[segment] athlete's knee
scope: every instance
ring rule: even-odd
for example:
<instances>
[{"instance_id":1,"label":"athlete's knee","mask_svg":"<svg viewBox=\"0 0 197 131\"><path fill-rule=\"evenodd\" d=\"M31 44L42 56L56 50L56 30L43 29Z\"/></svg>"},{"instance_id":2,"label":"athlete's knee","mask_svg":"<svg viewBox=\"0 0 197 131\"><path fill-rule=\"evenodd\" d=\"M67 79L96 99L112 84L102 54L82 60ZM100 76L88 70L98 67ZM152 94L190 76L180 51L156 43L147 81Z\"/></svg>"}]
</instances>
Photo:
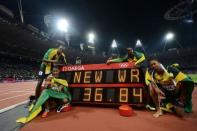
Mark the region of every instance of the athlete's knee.
<instances>
[{"instance_id":1,"label":"athlete's knee","mask_svg":"<svg viewBox=\"0 0 197 131\"><path fill-rule=\"evenodd\" d=\"M42 92L42 93L47 94L49 93L49 89L44 89Z\"/></svg>"}]
</instances>

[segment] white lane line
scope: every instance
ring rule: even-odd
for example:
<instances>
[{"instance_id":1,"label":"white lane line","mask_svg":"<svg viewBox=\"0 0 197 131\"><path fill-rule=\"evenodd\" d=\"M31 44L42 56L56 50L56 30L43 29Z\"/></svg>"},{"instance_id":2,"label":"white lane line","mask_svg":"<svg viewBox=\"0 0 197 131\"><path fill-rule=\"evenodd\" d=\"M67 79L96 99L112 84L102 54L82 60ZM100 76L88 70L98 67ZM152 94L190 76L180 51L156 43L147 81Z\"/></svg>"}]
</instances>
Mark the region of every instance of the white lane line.
<instances>
[{"instance_id":1,"label":"white lane line","mask_svg":"<svg viewBox=\"0 0 197 131\"><path fill-rule=\"evenodd\" d=\"M20 90L25 91L32 90L34 89L12 89L10 90L0 90L0 94L2 92L15 91Z\"/></svg>"},{"instance_id":2,"label":"white lane line","mask_svg":"<svg viewBox=\"0 0 197 131\"><path fill-rule=\"evenodd\" d=\"M34 90L32 89L26 89L16 88L18 89L14 89L4 90L0 90L0 94L2 92L14 91L19 90L27 91L25 90Z\"/></svg>"},{"instance_id":3,"label":"white lane line","mask_svg":"<svg viewBox=\"0 0 197 131\"><path fill-rule=\"evenodd\" d=\"M35 91L30 91L26 90L28 91L10 91L6 93L1 93L0 96L3 95L14 93L20 92L21 93L25 92L23 93L28 92L32 92L33 93Z\"/></svg>"},{"instance_id":4,"label":"white lane line","mask_svg":"<svg viewBox=\"0 0 197 131\"><path fill-rule=\"evenodd\" d=\"M23 91L9 91L12 92L34 92L34 90L25 90Z\"/></svg>"},{"instance_id":5,"label":"white lane line","mask_svg":"<svg viewBox=\"0 0 197 131\"><path fill-rule=\"evenodd\" d=\"M5 92L14 90L18 90L16 89L10 89L8 90L0 90L0 92Z\"/></svg>"},{"instance_id":6,"label":"white lane line","mask_svg":"<svg viewBox=\"0 0 197 131\"><path fill-rule=\"evenodd\" d=\"M29 94L32 94L30 93L26 93L22 95L12 96L14 97L9 97L4 99L0 99L0 102L10 99L22 96Z\"/></svg>"},{"instance_id":7,"label":"white lane line","mask_svg":"<svg viewBox=\"0 0 197 131\"><path fill-rule=\"evenodd\" d=\"M0 113L3 113L4 112L12 109L23 104L27 103L29 100L28 100L21 102L11 106L1 109L0 108Z\"/></svg>"}]
</instances>

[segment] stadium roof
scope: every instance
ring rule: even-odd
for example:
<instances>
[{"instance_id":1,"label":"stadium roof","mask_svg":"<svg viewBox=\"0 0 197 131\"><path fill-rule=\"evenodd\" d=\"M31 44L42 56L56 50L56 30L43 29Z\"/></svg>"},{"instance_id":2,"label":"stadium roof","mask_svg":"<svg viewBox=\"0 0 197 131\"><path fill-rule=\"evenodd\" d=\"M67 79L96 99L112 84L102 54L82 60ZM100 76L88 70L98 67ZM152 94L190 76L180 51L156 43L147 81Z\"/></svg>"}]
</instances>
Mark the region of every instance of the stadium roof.
<instances>
[{"instance_id":1,"label":"stadium roof","mask_svg":"<svg viewBox=\"0 0 197 131\"><path fill-rule=\"evenodd\" d=\"M168 21L163 18L164 14L171 8L182 1L187 1L185 0L143 0L139 1L123 0L60 0L41 0L43 1L36 0L31 1L23 1L24 20L26 24L30 24L42 30L46 30L46 26L44 24L44 16L50 14L55 14L67 16L72 21L74 38L81 42L85 41L85 36L87 32L92 29L96 32L98 38L97 42L101 49L106 50L110 47L111 40L115 38L121 46L118 48L134 47L135 43L138 38L143 42L143 44L148 52L157 51L159 52L163 43L162 39L167 31L173 31L176 35L176 37L181 43L184 47L190 46L194 46L197 41L197 37L194 37L197 33L196 15L193 16L194 21L195 22L191 24L185 23L181 20L175 21ZM17 2L12 0L1 1L0 4L3 4L13 12L15 16L15 18L19 18Z\"/></svg>"},{"instance_id":2,"label":"stadium roof","mask_svg":"<svg viewBox=\"0 0 197 131\"><path fill-rule=\"evenodd\" d=\"M54 47L55 45L54 43L47 41L42 37L31 31L28 31L28 30L25 26L19 25L15 23L11 23L1 18L0 21L0 41L1 45L0 52L3 53L15 54L23 56L38 58L40 58L46 50L50 47Z\"/></svg>"}]
</instances>

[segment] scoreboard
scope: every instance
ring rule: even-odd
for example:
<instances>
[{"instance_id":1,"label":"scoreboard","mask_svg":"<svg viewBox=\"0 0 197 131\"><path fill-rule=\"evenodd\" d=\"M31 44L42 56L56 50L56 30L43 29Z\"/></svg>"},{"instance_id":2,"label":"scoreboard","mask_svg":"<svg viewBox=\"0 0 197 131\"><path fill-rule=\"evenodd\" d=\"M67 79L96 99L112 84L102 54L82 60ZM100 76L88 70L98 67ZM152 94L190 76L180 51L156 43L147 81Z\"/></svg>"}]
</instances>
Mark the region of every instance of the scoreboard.
<instances>
[{"instance_id":1,"label":"scoreboard","mask_svg":"<svg viewBox=\"0 0 197 131\"><path fill-rule=\"evenodd\" d=\"M82 65L66 66L62 67L60 75L60 78L65 79L68 81L69 87L72 97L72 102L74 103L89 104L110 104L117 105L122 104L137 105L139 106L144 105L144 90L145 86L144 81L144 76L140 68L135 68L133 63L123 62L125 63L113 63L108 65L106 64L96 64Z\"/></svg>"}]
</instances>

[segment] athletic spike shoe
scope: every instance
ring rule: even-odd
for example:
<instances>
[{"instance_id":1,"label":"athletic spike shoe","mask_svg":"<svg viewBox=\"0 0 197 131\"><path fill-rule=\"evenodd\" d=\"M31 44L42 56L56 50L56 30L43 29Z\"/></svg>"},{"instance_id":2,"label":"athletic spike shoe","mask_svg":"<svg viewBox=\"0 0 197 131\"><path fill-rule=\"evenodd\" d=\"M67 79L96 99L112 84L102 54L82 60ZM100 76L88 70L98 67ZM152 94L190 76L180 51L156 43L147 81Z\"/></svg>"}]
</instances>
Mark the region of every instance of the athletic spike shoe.
<instances>
[{"instance_id":1,"label":"athletic spike shoe","mask_svg":"<svg viewBox=\"0 0 197 131\"><path fill-rule=\"evenodd\" d=\"M44 118L48 117L49 111L44 111L41 117Z\"/></svg>"},{"instance_id":2,"label":"athletic spike shoe","mask_svg":"<svg viewBox=\"0 0 197 131\"><path fill-rule=\"evenodd\" d=\"M156 108L148 104L144 107L146 107L146 109L153 111L157 110L156 109Z\"/></svg>"},{"instance_id":3,"label":"athletic spike shoe","mask_svg":"<svg viewBox=\"0 0 197 131\"><path fill-rule=\"evenodd\" d=\"M62 105L58 107L57 112L66 112L71 110L71 105L69 104L64 104L66 105Z\"/></svg>"}]
</instances>

